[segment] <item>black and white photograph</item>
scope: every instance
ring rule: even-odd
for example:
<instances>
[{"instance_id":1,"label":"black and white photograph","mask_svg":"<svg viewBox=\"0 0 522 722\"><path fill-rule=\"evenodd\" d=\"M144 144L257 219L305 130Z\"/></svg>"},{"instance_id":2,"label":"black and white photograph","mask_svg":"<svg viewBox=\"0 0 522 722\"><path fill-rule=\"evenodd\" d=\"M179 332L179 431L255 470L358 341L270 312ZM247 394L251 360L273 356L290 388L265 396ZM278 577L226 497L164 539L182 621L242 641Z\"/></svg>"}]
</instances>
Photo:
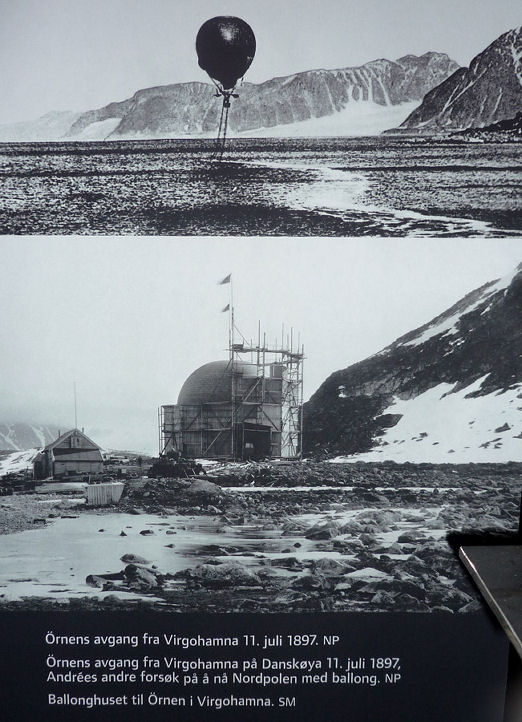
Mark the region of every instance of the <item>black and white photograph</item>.
<instances>
[{"instance_id":1,"label":"black and white photograph","mask_svg":"<svg viewBox=\"0 0 522 722\"><path fill-rule=\"evenodd\" d=\"M188 4L169 0L109 0L3 1L0 49L3 77L0 117L0 232L4 234L311 236L409 236L501 237L522 232L519 185L522 84L520 10L512 0L442 0L431 3L406 0L363 2L292 0L235 0L218 4L205 0Z\"/></svg>"},{"instance_id":2,"label":"black and white photograph","mask_svg":"<svg viewBox=\"0 0 522 722\"><path fill-rule=\"evenodd\" d=\"M84 720L242 719L279 721L327 719L342 722L519 722L522 708L522 509L522 216L521 212L522 32L519 9L512 0L397 1L205 0L0 0L0 309L0 678L0 704L8 722Z\"/></svg>"},{"instance_id":3,"label":"black and white photograph","mask_svg":"<svg viewBox=\"0 0 522 722\"><path fill-rule=\"evenodd\" d=\"M451 533L480 532L499 535L517 532L521 491L522 438L520 356L522 271L519 241L435 240L397 239L390 248L385 239L337 239L321 247L314 239L90 239L4 239L5 260L2 268L3 348L1 452L3 537L0 558L0 598L5 608L133 609L137 603L179 611L441 611L448 613L476 611L481 602L447 541Z\"/></svg>"}]
</instances>

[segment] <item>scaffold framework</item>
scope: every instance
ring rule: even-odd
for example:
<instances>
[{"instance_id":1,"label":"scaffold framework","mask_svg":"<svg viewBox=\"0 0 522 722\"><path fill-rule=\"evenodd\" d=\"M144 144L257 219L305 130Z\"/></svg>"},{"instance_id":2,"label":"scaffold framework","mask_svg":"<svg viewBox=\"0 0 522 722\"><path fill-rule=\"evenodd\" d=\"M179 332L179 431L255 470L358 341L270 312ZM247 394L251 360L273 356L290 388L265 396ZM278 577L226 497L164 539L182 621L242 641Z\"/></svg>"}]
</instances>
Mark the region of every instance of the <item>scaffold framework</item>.
<instances>
[{"instance_id":1,"label":"scaffold framework","mask_svg":"<svg viewBox=\"0 0 522 722\"><path fill-rule=\"evenodd\" d=\"M298 337L295 343L293 329L286 336L283 326L280 339L270 345L258 326L258 342L246 341L235 324L232 291L229 305L225 310L229 310L229 357L227 362L215 362L207 366L220 368L212 378L212 386L206 390L205 398L196 402L178 400L178 405L162 406L158 413L160 455L173 451L189 456L222 460L236 460L266 458L299 459L302 455L302 428L304 347Z\"/></svg>"}]
</instances>

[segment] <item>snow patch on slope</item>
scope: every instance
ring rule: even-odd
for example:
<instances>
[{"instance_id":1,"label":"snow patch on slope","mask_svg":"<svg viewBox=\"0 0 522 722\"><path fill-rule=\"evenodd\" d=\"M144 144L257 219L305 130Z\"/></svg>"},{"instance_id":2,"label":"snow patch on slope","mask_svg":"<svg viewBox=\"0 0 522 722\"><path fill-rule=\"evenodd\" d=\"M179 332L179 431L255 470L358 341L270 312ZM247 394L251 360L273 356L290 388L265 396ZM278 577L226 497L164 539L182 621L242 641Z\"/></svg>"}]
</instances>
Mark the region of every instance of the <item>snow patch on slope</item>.
<instances>
[{"instance_id":1,"label":"snow patch on slope","mask_svg":"<svg viewBox=\"0 0 522 722\"><path fill-rule=\"evenodd\" d=\"M65 111L63 112L51 112L46 114L35 120L23 121L17 123L5 124L0 125L0 142L43 142L56 141L62 139L69 130L71 126L80 115L77 113Z\"/></svg>"},{"instance_id":2,"label":"snow patch on slope","mask_svg":"<svg viewBox=\"0 0 522 722\"><path fill-rule=\"evenodd\" d=\"M513 272L495 282L487 287L484 291L474 303L466 307L463 311L459 311L447 317L438 317L440 320L427 327L415 338L401 344L403 346L418 346L424 343L431 338L438 335L456 334L458 331L457 325L462 315L470 313L483 303L489 297L501 290L507 289L511 283L514 277L520 271L516 268Z\"/></svg>"},{"instance_id":3,"label":"snow patch on slope","mask_svg":"<svg viewBox=\"0 0 522 722\"><path fill-rule=\"evenodd\" d=\"M442 383L412 399L404 400L397 399L382 413L389 414L399 414L403 416L396 425L386 430L371 452L347 457L338 457L333 461L388 461L426 463L503 463L511 461L522 461L522 384L518 384L510 389L482 396L469 398L469 395L479 390L487 375L460 391L452 394L453 384Z\"/></svg>"},{"instance_id":4,"label":"snow patch on slope","mask_svg":"<svg viewBox=\"0 0 522 722\"><path fill-rule=\"evenodd\" d=\"M510 46L511 55L512 55L515 73L520 83L522 86L522 46L517 46L513 40ZM522 26L520 26L513 31L512 37L516 38L520 33Z\"/></svg>"},{"instance_id":5,"label":"snow patch on slope","mask_svg":"<svg viewBox=\"0 0 522 722\"><path fill-rule=\"evenodd\" d=\"M47 443L45 436L43 432L42 428L32 425L28 426L33 432L38 441L41 446L41 447L45 447Z\"/></svg>"},{"instance_id":6,"label":"snow patch on slope","mask_svg":"<svg viewBox=\"0 0 522 722\"><path fill-rule=\"evenodd\" d=\"M237 133L237 137L327 137L350 136L366 136L377 135L386 130L401 124L420 103L416 101L392 105L383 105L370 101L354 101L349 103L341 110L324 117L316 117L301 121Z\"/></svg>"},{"instance_id":7,"label":"snow patch on slope","mask_svg":"<svg viewBox=\"0 0 522 722\"><path fill-rule=\"evenodd\" d=\"M117 127L121 123L121 118L117 117L118 118L108 118L102 121L98 121L90 124L74 137L75 140L88 141L101 141L106 139Z\"/></svg>"},{"instance_id":8,"label":"snow patch on slope","mask_svg":"<svg viewBox=\"0 0 522 722\"><path fill-rule=\"evenodd\" d=\"M13 438L14 432L10 427L7 434L0 432L0 448L3 449L9 450L11 449L18 450L18 446L15 442Z\"/></svg>"},{"instance_id":9,"label":"snow patch on slope","mask_svg":"<svg viewBox=\"0 0 522 722\"><path fill-rule=\"evenodd\" d=\"M18 473L27 470L32 470L32 463L39 450L34 448L28 450L15 452L3 458L0 458L0 476L10 473Z\"/></svg>"}]
</instances>

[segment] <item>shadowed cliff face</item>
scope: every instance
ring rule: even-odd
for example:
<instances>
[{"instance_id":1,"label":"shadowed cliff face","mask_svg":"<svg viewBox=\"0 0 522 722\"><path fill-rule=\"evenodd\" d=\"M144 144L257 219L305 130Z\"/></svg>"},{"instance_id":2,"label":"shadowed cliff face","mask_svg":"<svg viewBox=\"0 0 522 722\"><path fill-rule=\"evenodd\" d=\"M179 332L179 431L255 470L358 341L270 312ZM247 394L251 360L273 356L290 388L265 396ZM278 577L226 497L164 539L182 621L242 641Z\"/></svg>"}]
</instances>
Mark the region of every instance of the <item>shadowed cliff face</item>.
<instances>
[{"instance_id":1,"label":"shadowed cliff face","mask_svg":"<svg viewBox=\"0 0 522 722\"><path fill-rule=\"evenodd\" d=\"M522 263L512 276L486 285L474 291L424 326L405 335L374 356L332 374L304 406L304 447L307 453L322 451L338 454L351 454L365 452L377 446L385 430L397 424L403 415L394 413L394 401L415 399L435 387L441 387L440 400L461 394L463 404L468 399L488 396L495 397L500 393L511 390L511 396L522 381ZM497 426L501 427L507 420L499 415ZM424 420L419 420L418 434L422 434Z\"/></svg>"},{"instance_id":2,"label":"shadowed cliff face","mask_svg":"<svg viewBox=\"0 0 522 722\"><path fill-rule=\"evenodd\" d=\"M473 127L482 127L506 119L513 118L522 105L522 27L505 33L472 60L469 68L459 68L446 80L428 92L421 105L411 113L398 130L408 131L431 132L445 130L458 130Z\"/></svg>"},{"instance_id":3,"label":"shadowed cliff face","mask_svg":"<svg viewBox=\"0 0 522 722\"><path fill-rule=\"evenodd\" d=\"M418 57L409 55L395 61L377 60L359 67L336 70L315 70L272 79L259 85L247 83L237 88L241 98L233 103L230 118L230 128L237 132L277 126L330 115L340 111L350 103L370 101L383 106L421 100L428 91L441 82L457 69L458 65L445 54L430 52ZM114 119L116 124L110 133L111 139L136 134L153 137L165 134L197 134L215 130L219 121L221 98L215 98L213 86L203 83L183 83L139 90L132 98L84 113L71 125L68 136L73 138L86 130L92 124Z\"/></svg>"}]
</instances>

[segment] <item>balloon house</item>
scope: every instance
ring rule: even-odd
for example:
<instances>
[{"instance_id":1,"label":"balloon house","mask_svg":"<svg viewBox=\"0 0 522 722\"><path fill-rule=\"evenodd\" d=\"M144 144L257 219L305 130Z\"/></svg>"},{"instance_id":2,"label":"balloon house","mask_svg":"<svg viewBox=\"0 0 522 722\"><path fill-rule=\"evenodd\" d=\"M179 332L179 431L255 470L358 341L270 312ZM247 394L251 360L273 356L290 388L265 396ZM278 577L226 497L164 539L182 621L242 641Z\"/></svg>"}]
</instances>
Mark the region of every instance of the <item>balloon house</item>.
<instances>
[{"instance_id":1,"label":"balloon house","mask_svg":"<svg viewBox=\"0 0 522 722\"><path fill-rule=\"evenodd\" d=\"M258 330L258 343L235 342L233 332L229 333L229 359L212 361L203 365L188 376L179 393L177 404L161 406L158 413L160 456L175 452L187 458L203 458L219 460L258 460L264 458L299 459L302 452L302 416L304 347L294 340L293 331L285 336L284 329L280 340L270 345ZM233 308L231 314L233 330Z\"/></svg>"}]
</instances>

